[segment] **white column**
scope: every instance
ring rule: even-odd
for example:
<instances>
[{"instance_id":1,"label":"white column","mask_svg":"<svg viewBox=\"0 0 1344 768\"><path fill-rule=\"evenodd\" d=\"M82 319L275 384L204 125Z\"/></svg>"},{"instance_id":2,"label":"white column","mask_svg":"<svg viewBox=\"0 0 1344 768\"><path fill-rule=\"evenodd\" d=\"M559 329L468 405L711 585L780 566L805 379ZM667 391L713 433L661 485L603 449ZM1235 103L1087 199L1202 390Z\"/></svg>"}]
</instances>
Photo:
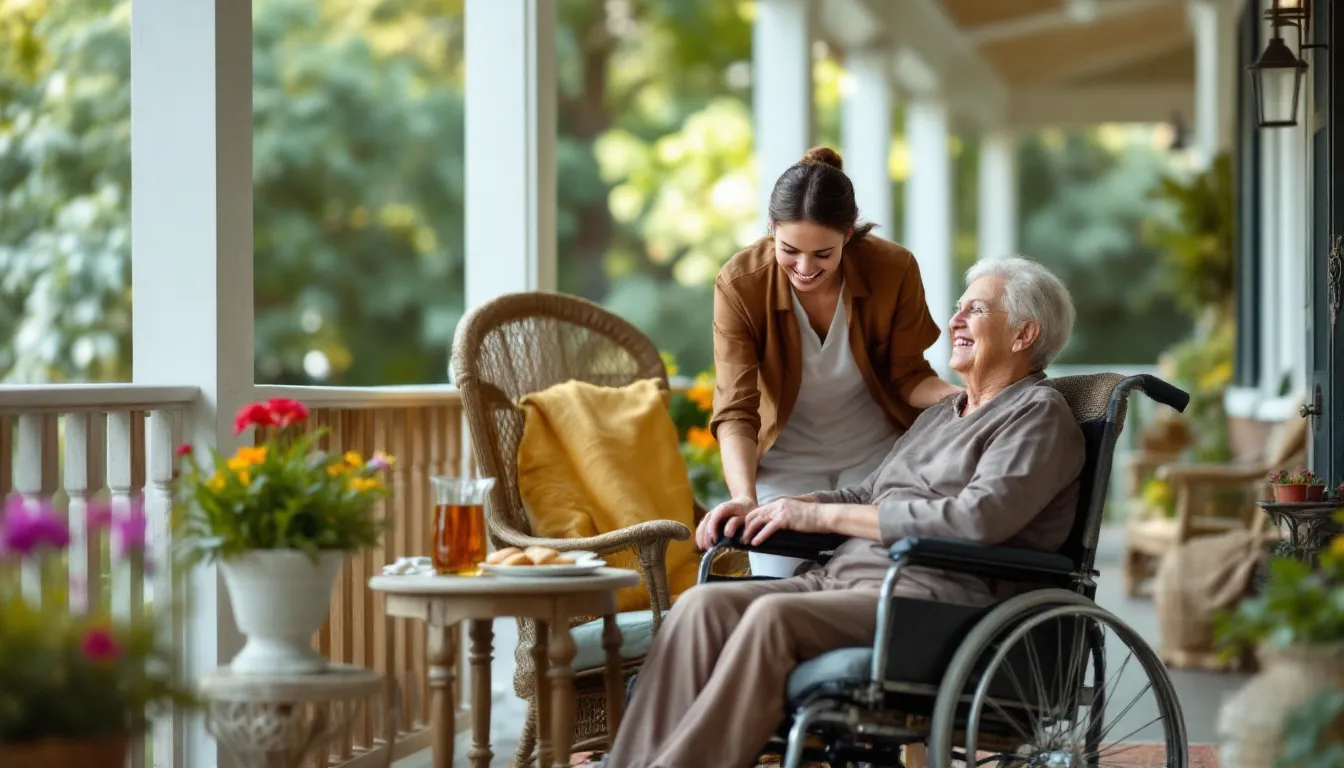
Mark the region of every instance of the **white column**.
<instances>
[{"instance_id":1,"label":"white column","mask_svg":"<svg viewBox=\"0 0 1344 768\"><path fill-rule=\"evenodd\" d=\"M869 48L851 52L846 56L845 65L848 82L844 100L842 120L842 140L845 169L853 182L862 220L878 224L889 239L897 237L893 231L894 213L889 159L892 142L892 88L887 75L890 68L891 51L880 48Z\"/></svg>"},{"instance_id":2,"label":"white column","mask_svg":"<svg viewBox=\"0 0 1344 768\"><path fill-rule=\"evenodd\" d=\"M189 417L185 435L202 454L211 446L230 453L241 441L232 434L232 420L237 408L252 398L253 374L252 19L250 3L227 0L133 0L131 48L132 148L132 281L134 289L133 378L136 384L198 385L202 396ZM214 568L200 565L187 576L184 586L186 624L181 645L186 675L191 678L231 658L241 645L226 594ZM174 744L155 744L155 762L164 765L216 765L218 755L198 716L178 727Z\"/></svg>"},{"instance_id":3,"label":"white column","mask_svg":"<svg viewBox=\"0 0 1344 768\"><path fill-rule=\"evenodd\" d=\"M465 7L465 157L465 299L468 310L504 293L556 289L556 148L555 9L553 0L468 0Z\"/></svg>"},{"instance_id":4,"label":"white column","mask_svg":"<svg viewBox=\"0 0 1344 768\"><path fill-rule=\"evenodd\" d=\"M768 221L768 202L775 181L782 172L798 161L811 145L813 136L812 29L811 0L758 0L753 28L753 107L755 146L759 180L760 224L763 231Z\"/></svg>"},{"instance_id":5,"label":"white column","mask_svg":"<svg viewBox=\"0 0 1344 768\"><path fill-rule=\"evenodd\" d=\"M981 136L978 175L978 259L985 259L1013 255L1018 251L1017 232L1018 189L1016 136L1010 131L1000 130L986 133Z\"/></svg>"},{"instance_id":6,"label":"white column","mask_svg":"<svg viewBox=\"0 0 1344 768\"><path fill-rule=\"evenodd\" d=\"M915 255L920 268L929 310L934 320L942 326L948 318L956 298L953 273L953 224L952 171L949 144L948 111L945 102L930 98L918 98L907 104L905 110L906 132L911 168L905 187L905 243ZM947 377L951 343L944 332L933 347L926 352L927 359L942 376Z\"/></svg>"},{"instance_id":7,"label":"white column","mask_svg":"<svg viewBox=\"0 0 1344 768\"><path fill-rule=\"evenodd\" d=\"M1197 164L1205 167L1218 152L1230 147L1235 123L1236 78L1239 74L1236 64L1236 22L1234 10L1228 0L1189 0L1188 16L1195 43L1195 109L1193 147Z\"/></svg>"}]
</instances>

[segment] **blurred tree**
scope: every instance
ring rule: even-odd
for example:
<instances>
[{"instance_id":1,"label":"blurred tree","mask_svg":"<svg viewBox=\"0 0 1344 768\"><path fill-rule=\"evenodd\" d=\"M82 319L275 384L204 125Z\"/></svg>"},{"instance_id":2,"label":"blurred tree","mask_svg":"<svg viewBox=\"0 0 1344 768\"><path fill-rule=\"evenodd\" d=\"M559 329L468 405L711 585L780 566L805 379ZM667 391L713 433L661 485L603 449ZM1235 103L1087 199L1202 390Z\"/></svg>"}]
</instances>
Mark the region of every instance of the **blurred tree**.
<instances>
[{"instance_id":1,"label":"blurred tree","mask_svg":"<svg viewBox=\"0 0 1344 768\"><path fill-rule=\"evenodd\" d=\"M1022 252L1040 261L1067 282L1079 314L1071 342L1058 359L1060 363L1151 364L1163 350L1190 332L1190 322L1167 298L1168 275L1161 268L1162 252L1143 242L1141 234L1149 217L1163 214L1163 204L1146 197L1168 166L1168 158L1150 144L1127 137L1120 129L1098 129L1080 132L1043 131L1023 141L1019 154L1021 243Z\"/></svg>"}]
</instances>

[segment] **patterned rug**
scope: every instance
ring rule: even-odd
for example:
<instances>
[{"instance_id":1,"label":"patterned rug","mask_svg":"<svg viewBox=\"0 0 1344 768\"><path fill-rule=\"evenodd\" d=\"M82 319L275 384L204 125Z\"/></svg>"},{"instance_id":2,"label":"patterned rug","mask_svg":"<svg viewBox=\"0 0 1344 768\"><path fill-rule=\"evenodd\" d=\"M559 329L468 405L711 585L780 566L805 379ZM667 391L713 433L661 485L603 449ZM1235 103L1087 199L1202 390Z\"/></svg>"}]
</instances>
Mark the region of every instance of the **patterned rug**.
<instances>
[{"instance_id":1,"label":"patterned rug","mask_svg":"<svg viewBox=\"0 0 1344 768\"><path fill-rule=\"evenodd\" d=\"M1138 767L1150 765L1159 768L1163 764L1164 750L1163 745L1136 745L1124 751L1125 764ZM1211 745L1194 745L1189 748L1189 768L1218 768L1216 747ZM597 765L596 761L603 757L602 753L584 752L572 754L570 765L575 767ZM768 757L759 764L757 768L771 768L780 765L780 759L776 757ZM804 764L808 768L824 768L824 763Z\"/></svg>"}]
</instances>

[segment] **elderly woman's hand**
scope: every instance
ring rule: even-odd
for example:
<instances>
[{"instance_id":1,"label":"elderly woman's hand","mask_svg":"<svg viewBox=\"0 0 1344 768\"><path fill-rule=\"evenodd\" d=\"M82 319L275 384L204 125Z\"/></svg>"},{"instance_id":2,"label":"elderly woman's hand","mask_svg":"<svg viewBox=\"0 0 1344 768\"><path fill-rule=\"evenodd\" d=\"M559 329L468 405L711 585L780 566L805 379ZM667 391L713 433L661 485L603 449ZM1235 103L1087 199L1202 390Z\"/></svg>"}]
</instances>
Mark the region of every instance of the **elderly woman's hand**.
<instances>
[{"instance_id":1,"label":"elderly woman's hand","mask_svg":"<svg viewBox=\"0 0 1344 768\"><path fill-rule=\"evenodd\" d=\"M781 498L758 507L747 514L743 540L747 541L753 546L758 546L778 530L823 533L830 530L823 514L822 505L808 500L792 498Z\"/></svg>"}]
</instances>

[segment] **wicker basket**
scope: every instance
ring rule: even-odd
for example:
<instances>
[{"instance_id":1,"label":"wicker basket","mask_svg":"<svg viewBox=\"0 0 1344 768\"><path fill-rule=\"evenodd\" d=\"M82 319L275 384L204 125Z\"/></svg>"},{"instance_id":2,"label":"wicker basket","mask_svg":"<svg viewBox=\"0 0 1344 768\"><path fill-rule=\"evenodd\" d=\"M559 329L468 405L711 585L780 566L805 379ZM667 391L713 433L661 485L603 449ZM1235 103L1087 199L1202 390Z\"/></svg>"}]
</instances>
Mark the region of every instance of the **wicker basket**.
<instances>
[{"instance_id":1,"label":"wicker basket","mask_svg":"<svg viewBox=\"0 0 1344 768\"><path fill-rule=\"evenodd\" d=\"M1268 768L1278 756L1284 742L1283 726L1286 715L1328 687L1344 688L1344 642L1319 645L1306 645L1277 649L1262 648L1258 654L1262 670L1224 704L1219 713L1218 731L1220 742L1219 765L1223 768ZM1322 736L1324 743L1344 742L1344 716L1340 716Z\"/></svg>"}]
</instances>

